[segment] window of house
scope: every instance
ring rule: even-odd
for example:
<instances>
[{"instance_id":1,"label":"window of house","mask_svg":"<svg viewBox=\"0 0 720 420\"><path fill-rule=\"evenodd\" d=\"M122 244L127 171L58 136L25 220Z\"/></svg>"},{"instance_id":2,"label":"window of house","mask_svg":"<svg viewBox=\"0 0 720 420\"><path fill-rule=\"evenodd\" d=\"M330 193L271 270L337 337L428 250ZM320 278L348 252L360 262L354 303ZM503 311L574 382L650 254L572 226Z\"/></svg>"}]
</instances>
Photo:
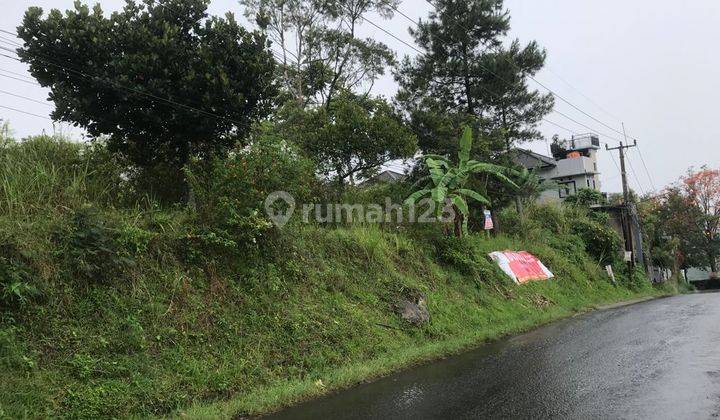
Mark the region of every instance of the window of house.
<instances>
[{"instance_id":1,"label":"window of house","mask_svg":"<svg viewBox=\"0 0 720 420\"><path fill-rule=\"evenodd\" d=\"M576 193L577 193L577 189L576 182L574 181L568 181L566 182L560 182L559 184L559 188L558 190L560 199L561 198L565 198Z\"/></svg>"}]
</instances>

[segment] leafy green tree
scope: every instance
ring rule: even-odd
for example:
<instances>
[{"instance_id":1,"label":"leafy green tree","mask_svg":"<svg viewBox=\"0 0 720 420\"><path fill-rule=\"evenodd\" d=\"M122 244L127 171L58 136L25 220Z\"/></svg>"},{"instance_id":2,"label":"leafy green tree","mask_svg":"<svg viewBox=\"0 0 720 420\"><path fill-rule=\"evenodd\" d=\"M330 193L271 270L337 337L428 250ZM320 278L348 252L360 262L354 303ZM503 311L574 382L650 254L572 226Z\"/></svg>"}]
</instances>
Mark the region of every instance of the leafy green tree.
<instances>
[{"instance_id":1,"label":"leafy green tree","mask_svg":"<svg viewBox=\"0 0 720 420\"><path fill-rule=\"evenodd\" d=\"M701 240L700 245L705 252L705 263L713 273L717 273L717 257L720 253L720 170L710 169L704 166L698 172L691 169L682 180L684 187L684 192L689 204L698 210L699 216L693 220L700 235Z\"/></svg>"},{"instance_id":2,"label":"leafy green tree","mask_svg":"<svg viewBox=\"0 0 720 420\"><path fill-rule=\"evenodd\" d=\"M698 224L703 218L702 211L687 198L683 187L675 185L667 188L660 194L644 198L638 205L638 210L644 234L647 240L646 244L649 248L653 263L661 267L686 270L692 267L707 267L706 238Z\"/></svg>"},{"instance_id":3,"label":"leafy green tree","mask_svg":"<svg viewBox=\"0 0 720 420\"><path fill-rule=\"evenodd\" d=\"M516 201L516 209L519 215L522 217L524 216L524 208L533 202L545 191L556 189L557 185L555 182L543 180L536 174L532 171L524 167L521 167L514 178L514 182L518 187L515 193Z\"/></svg>"},{"instance_id":4,"label":"leafy green tree","mask_svg":"<svg viewBox=\"0 0 720 420\"><path fill-rule=\"evenodd\" d=\"M601 204L605 204L608 202L601 192L594 189L588 188L580 188L576 194L570 196L565 199L565 203L577 205L583 207L588 207L592 205Z\"/></svg>"},{"instance_id":5,"label":"leafy green tree","mask_svg":"<svg viewBox=\"0 0 720 420\"><path fill-rule=\"evenodd\" d=\"M91 136L109 135L109 147L130 157L135 164L146 167L165 162L180 168L193 156L201 156L228 150L239 139L246 135L253 121L266 116L276 91L273 80L274 62L262 34L245 30L230 14L222 18L206 14L208 0L150 0L141 5L128 0L124 8L106 17L98 4L91 9L77 1L74 9L64 12L53 8L45 18L40 7L29 8L18 31L25 44L17 53L30 67L30 72L43 87L47 87L55 104L52 118L84 127Z\"/></svg>"},{"instance_id":6,"label":"leafy green tree","mask_svg":"<svg viewBox=\"0 0 720 420\"><path fill-rule=\"evenodd\" d=\"M470 159L470 152L472 145L472 129L466 126L459 141L458 163L454 164L444 156L436 155L427 155L423 156L424 161L428 168L430 173L424 180L429 181L423 188L411 194L406 200L406 204L414 205L417 200L428 195L435 205L436 217L440 220L444 209L450 205L454 211L454 234L459 237L468 233L467 225L470 213L466 198L471 198L477 202L489 207L492 203L488 197L472 189L467 188L468 183L474 174L485 174L495 177L511 187L517 188L516 184L507 176L511 171L507 168Z\"/></svg>"},{"instance_id":7,"label":"leafy green tree","mask_svg":"<svg viewBox=\"0 0 720 420\"><path fill-rule=\"evenodd\" d=\"M411 31L417 45L425 52L414 59L405 58L395 76L401 87L398 99L412 117L413 125L425 129L419 132L422 150L445 153L442 121L452 120L452 117L438 118L438 113L457 114L473 120L495 139L499 136L503 142L492 144L493 150L509 149L514 143L542 138L536 125L553 107L552 95L542 95L527 86L526 79L536 73L544 66L545 52L534 41L523 48L516 40L507 48L503 47L502 40L509 32L509 15L503 8L503 0L439 0L434 2L435 8L426 21L421 21L417 29Z\"/></svg>"},{"instance_id":8,"label":"leafy green tree","mask_svg":"<svg viewBox=\"0 0 720 420\"><path fill-rule=\"evenodd\" d=\"M389 160L412 157L416 150L416 138L400 117L383 98L371 98L344 92L331 102L329 109L323 107L306 110L293 108L283 116L284 122L280 126L280 130L292 140L301 146L307 155L315 159L320 172L327 177L335 180L341 193L347 183L354 183L360 178L366 178L374 174L377 168Z\"/></svg>"},{"instance_id":9,"label":"leafy green tree","mask_svg":"<svg viewBox=\"0 0 720 420\"><path fill-rule=\"evenodd\" d=\"M269 194L278 191L286 191L299 203L310 202L317 179L312 161L302 155L298 147L277 134L269 121L254 127L250 137L250 144L244 147L239 146L225 158L190 162L186 169L195 199L194 223L198 226L200 234L197 239L216 245L223 245L217 250L219 255L227 251L246 252L245 245L260 244L260 240L273 227L265 212L264 203Z\"/></svg>"},{"instance_id":10,"label":"leafy green tree","mask_svg":"<svg viewBox=\"0 0 720 420\"><path fill-rule=\"evenodd\" d=\"M279 52L281 64L278 73L285 94L302 106L320 105L329 109L333 99L344 90L368 94L376 79L382 75L387 67L395 64L395 55L386 45L371 38L358 38L357 31L367 14L376 14L383 18L391 18L399 0L341 0L333 1L311 0L239 0L245 8L245 16L254 19L263 32L283 50Z\"/></svg>"}]
</instances>

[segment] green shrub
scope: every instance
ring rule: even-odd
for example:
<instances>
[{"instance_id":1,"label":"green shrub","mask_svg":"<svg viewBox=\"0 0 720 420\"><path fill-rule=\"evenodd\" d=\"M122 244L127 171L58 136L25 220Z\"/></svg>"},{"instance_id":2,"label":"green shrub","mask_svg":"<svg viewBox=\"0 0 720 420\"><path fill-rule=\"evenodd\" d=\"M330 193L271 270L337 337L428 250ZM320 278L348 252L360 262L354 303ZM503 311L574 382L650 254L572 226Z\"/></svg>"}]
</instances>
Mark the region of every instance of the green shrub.
<instances>
[{"instance_id":1,"label":"green shrub","mask_svg":"<svg viewBox=\"0 0 720 420\"><path fill-rule=\"evenodd\" d=\"M14 221L9 221L0 216L0 310L5 306L16 307L27 303L43 294L43 288L44 273L39 272L38 255L48 248L42 239L44 226L41 222L31 223Z\"/></svg>"},{"instance_id":2,"label":"green shrub","mask_svg":"<svg viewBox=\"0 0 720 420\"><path fill-rule=\"evenodd\" d=\"M550 204L539 205L530 206L526 211L528 218L535 221L542 228L553 234L562 234L568 232L568 220L566 219L564 209L556 205Z\"/></svg>"},{"instance_id":3,"label":"green shrub","mask_svg":"<svg viewBox=\"0 0 720 420\"><path fill-rule=\"evenodd\" d=\"M19 304L24 304L31 298L38 295L38 290L33 284L33 276L27 258L14 244L0 240L0 272L0 304L6 305Z\"/></svg>"},{"instance_id":4,"label":"green shrub","mask_svg":"<svg viewBox=\"0 0 720 420\"><path fill-rule=\"evenodd\" d=\"M311 162L302 156L295 146L259 127L250 146L236 148L227 158L195 163L189 166L186 171L195 206L195 223L198 228L191 238L194 245L208 246L212 249L230 251L256 243L271 230L272 224L265 214L264 203L269 194L276 191L283 191L292 195L298 206L310 200L315 182L314 169Z\"/></svg>"},{"instance_id":5,"label":"green shrub","mask_svg":"<svg viewBox=\"0 0 720 420\"><path fill-rule=\"evenodd\" d=\"M341 202L355 204L377 204L385 207L386 201L389 197L391 203L401 205L407 196L411 191L410 186L402 182L395 183L379 183L366 185L362 184L354 187L349 187L344 190Z\"/></svg>"},{"instance_id":6,"label":"green shrub","mask_svg":"<svg viewBox=\"0 0 720 420\"><path fill-rule=\"evenodd\" d=\"M122 274L126 269L133 265L133 261L128 258L128 253L119 245L117 232L108 226L96 209L86 207L76 211L72 215L69 231L60 233L58 240L64 244L63 253L70 265L70 270L76 278L82 279L90 283L106 283Z\"/></svg>"},{"instance_id":7,"label":"green shrub","mask_svg":"<svg viewBox=\"0 0 720 420\"><path fill-rule=\"evenodd\" d=\"M520 217L514 209L507 208L500 213L501 225L508 234L531 239L544 241L556 248L566 251L570 256L579 255L578 249L583 249L600 264L605 265L614 263L619 256L622 243L622 239L609 224L609 215L602 212L590 212L585 208L575 205L570 206L540 205L528 206L524 217Z\"/></svg>"},{"instance_id":8,"label":"green shrub","mask_svg":"<svg viewBox=\"0 0 720 420\"><path fill-rule=\"evenodd\" d=\"M577 205L583 207L587 207L591 205L598 204L605 204L607 201L605 197L601 192L594 189L586 188L582 188L577 191L577 193L566 198L565 202L566 204Z\"/></svg>"},{"instance_id":9,"label":"green shrub","mask_svg":"<svg viewBox=\"0 0 720 420\"><path fill-rule=\"evenodd\" d=\"M470 276L476 281L486 282L501 278L505 279L505 276L498 276L499 272L495 264L490 261L488 256L489 251L478 246L481 239L472 236L458 238L454 237L442 237L436 241L435 245L438 256L438 260L453 267L463 274ZM492 251L499 251L499 249Z\"/></svg>"},{"instance_id":10,"label":"green shrub","mask_svg":"<svg viewBox=\"0 0 720 420\"><path fill-rule=\"evenodd\" d=\"M582 239L586 246L586 252L602 265L611 264L617 260L622 246L622 240L618 233L609 225L597 222L588 218L578 219L572 224L572 231Z\"/></svg>"}]
</instances>

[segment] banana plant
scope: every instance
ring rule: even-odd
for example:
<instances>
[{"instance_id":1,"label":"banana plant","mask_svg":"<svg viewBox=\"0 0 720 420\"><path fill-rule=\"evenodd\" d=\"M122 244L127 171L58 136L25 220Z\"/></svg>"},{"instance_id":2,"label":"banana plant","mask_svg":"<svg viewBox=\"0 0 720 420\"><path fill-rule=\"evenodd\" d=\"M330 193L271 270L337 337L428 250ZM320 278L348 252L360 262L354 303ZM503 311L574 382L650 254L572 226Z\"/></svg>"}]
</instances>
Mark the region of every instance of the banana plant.
<instances>
[{"instance_id":1,"label":"banana plant","mask_svg":"<svg viewBox=\"0 0 720 420\"><path fill-rule=\"evenodd\" d=\"M485 206L491 206L490 198L465 186L474 174L487 174L496 178L517 190L518 186L506 175L513 172L510 168L470 159L470 152L472 145L472 129L466 126L459 140L458 163L454 164L446 157L438 155L426 155L422 158L429 170L429 175L421 179L416 185L426 185L412 194L404 201L409 205L414 205L419 199L428 196L434 204L436 218L441 222L444 209L451 207L454 212L454 232L456 236L466 235L468 231L467 227L469 216L468 198L472 199Z\"/></svg>"},{"instance_id":2,"label":"banana plant","mask_svg":"<svg viewBox=\"0 0 720 420\"><path fill-rule=\"evenodd\" d=\"M516 171L515 172L515 182L519 189L516 193L515 199L516 203L516 209L520 217L524 217L524 208L526 204L534 201L545 191L556 189L558 188L558 184L552 181L542 180L535 172L523 167Z\"/></svg>"}]
</instances>

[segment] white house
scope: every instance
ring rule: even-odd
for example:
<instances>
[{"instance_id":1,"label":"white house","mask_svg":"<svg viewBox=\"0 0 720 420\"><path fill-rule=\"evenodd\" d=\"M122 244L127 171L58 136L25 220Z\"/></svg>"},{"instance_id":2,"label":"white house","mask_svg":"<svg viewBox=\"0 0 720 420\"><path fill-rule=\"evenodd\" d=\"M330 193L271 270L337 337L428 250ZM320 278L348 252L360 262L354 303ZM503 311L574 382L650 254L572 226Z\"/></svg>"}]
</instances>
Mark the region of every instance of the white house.
<instances>
[{"instance_id":1,"label":"white house","mask_svg":"<svg viewBox=\"0 0 720 420\"><path fill-rule=\"evenodd\" d=\"M517 153L515 158L517 162L537 174L541 179L555 182L559 189L544 191L538 200L542 202L557 201L563 201L566 197L576 194L578 190L585 188L593 189L599 191L601 187L597 162L597 152L600 147L599 138L595 135L587 134L574 137L568 141L567 148L559 152L553 157L546 156L524 149L516 149Z\"/></svg>"}]
</instances>

